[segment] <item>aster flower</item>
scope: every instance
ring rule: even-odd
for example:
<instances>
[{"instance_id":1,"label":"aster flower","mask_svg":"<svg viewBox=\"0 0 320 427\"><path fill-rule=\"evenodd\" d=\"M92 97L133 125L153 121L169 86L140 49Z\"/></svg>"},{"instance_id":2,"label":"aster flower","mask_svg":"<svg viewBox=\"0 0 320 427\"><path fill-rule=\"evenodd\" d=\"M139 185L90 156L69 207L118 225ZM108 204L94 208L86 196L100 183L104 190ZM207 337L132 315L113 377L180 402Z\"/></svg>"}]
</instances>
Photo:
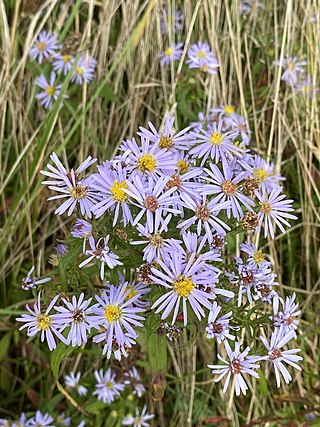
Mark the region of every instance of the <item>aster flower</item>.
<instances>
[{"instance_id":1,"label":"aster flower","mask_svg":"<svg viewBox=\"0 0 320 427\"><path fill-rule=\"evenodd\" d=\"M235 336L231 335L229 332L231 328L229 324L232 317L232 313L231 311L224 315L219 317L218 316L221 310L221 306L218 305L216 301L214 301L210 310L208 320L208 324L206 328L207 338L211 339L216 338L219 345L225 339L235 340Z\"/></svg>"},{"instance_id":2,"label":"aster flower","mask_svg":"<svg viewBox=\"0 0 320 427\"><path fill-rule=\"evenodd\" d=\"M180 10L175 10L174 13L171 18L172 29L174 34L177 31L181 31L183 28L184 20L184 16L182 11ZM168 25L169 27L168 14L171 13L167 10L163 10L160 23L161 33L165 34L169 34L169 30Z\"/></svg>"},{"instance_id":3,"label":"aster flower","mask_svg":"<svg viewBox=\"0 0 320 427\"><path fill-rule=\"evenodd\" d=\"M41 307L40 303L41 293L38 293L38 300L33 307L33 311L27 304L26 307L30 314L22 314L22 317L15 319L19 322L26 323L18 329L21 330L27 327L27 335L31 337L35 336L38 333L40 333L40 339L42 343L46 339L50 352L56 348L56 343L54 335L66 344L68 344L67 340L63 336L58 330L60 325L58 324L53 315L49 314L59 297L59 294L53 299L43 314L41 311Z\"/></svg>"},{"instance_id":4,"label":"aster flower","mask_svg":"<svg viewBox=\"0 0 320 427\"><path fill-rule=\"evenodd\" d=\"M230 203L230 207L226 208L227 217L230 218L232 212L232 216L238 220L244 216L242 204L248 210L252 211L252 206L254 206L254 202L242 193L239 187L240 183L244 179L245 173L235 174L231 167L229 167L227 163L222 163L223 171L220 171L216 165L211 163L210 166L211 170L204 168L208 176L206 179L211 183L204 186L201 193L205 195L215 195L214 201L217 203L223 203L227 201Z\"/></svg>"},{"instance_id":5,"label":"aster flower","mask_svg":"<svg viewBox=\"0 0 320 427\"><path fill-rule=\"evenodd\" d=\"M125 377L127 378L124 382L124 384L133 386L134 392L132 392L138 396L136 397L141 397L146 390L144 386L141 383L141 378L139 373L137 369L133 366L130 370L126 372Z\"/></svg>"},{"instance_id":6,"label":"aster flower","mask_svg":"<svg viewBox=\"0 0 320 427\"><path fill-rule=\"evenodd\" d=\"M56 51L61 47L58 43L58 36L45 31L42 31L39 35L33 46L31 48L29 54L33 60L38 59L38 62L41 64L43 60L48 58L56 53Z\"/></svg>"},{"instance_id":7,"label":"aster flower","mask_svg":"<svg viewBox=\"0 0 320 427\"><path fill-rule=\"evenodd\" d=\"M171 195L175 191L175 187L168 189L170 190L164 191L164 190L169 180L169 176L159 179L156 183L151 177L144 183L139 176L136 176L132 179L133 183L128 182L128 189L123 190L136 201L131 202L139 207L140 211L136 216L131 225L135 226L145 214L149 232L152 233L154 224L162 221L161 215L171 213L176 214L180 214L180 211L171 207L178 197Z\"/></svg>"},{"instance_id":8,"label":"aster flower","mask_svg":"<svg viewBox=\"0 0 320 427\"><path fill-rule=\"evenodd\" d=\"M151 425L147 422L154 417L154 415L147 412L147 406L145 405L141 413L141 415L137 407L136 409L136 413L135 417L131 415L126 416L122 421L122 425L127 425L135 427L148 427Z\"/></svg>"},{"instance_id":9,"label":"aster flower","mask_svg":"<svg viewBox=\"0 0 320 427\"><path fill-rule=\"evenodd\" d=\"M73 64L74 58L72 55L66 54L56 54L54 58L52 63L55 73L56 71L59 75L61 73L66 76L71 69Z\"/></svg>"},{"instance_id":10,"label":"aster flower","mask_svg":"<svg viewBox=\"0 0 320 427\"><path fill-rule=\"evenodd\" d=\"M140 131L136 133L146 139L148 139L153 142L157 143L160 149L165 148L170 151L178 152L178 150L189 150L189 145L190 137L188 133L190 127L185 128L177 133L175 133L174 125L175 117L170 115L170 113L166 113L164 127L162 131L158 131L150 121L148 123L150 130L147 129L141 126L139 127Z\"/></svg>"},{"instance_id":11,"label":"aster flower","mask_svg":"<svg viewBox=\"0 0 320 427\"><path fill-rule=\"evenodd\" d=\"M283 224L290 228L291 226L285 218L294 219L299 219L294 215L287 213L295 210L292 207L293 200L283 200L286 198L286 194L282 194L282 186L277 186L269 192L263 186L261 189L261 193L256 190L256 195L259 200L260 209L258 214L259 224L260 225L256 228L260 228L263 224L264 228L264 237L267 237L270 233L271 238L274 239L274 233L276 226L284 233L285 231Z\"/></svg>"},{"instance_id":12,"label":"aster flower","mask_svg":"<svg viewBox=\"0 0 320 427\"><path fill-rule=\"evenodd\" d=\"M167 228L172 216L170 213L161 224L161 217L157 215L154 219L154 223L151 227L152 231L150 233L148 221L145 226L138 224L136 228L140 236L147 238L147 240L136 240L129 242L134 245L148 244L143 250L144 255L142 259L148 262L148 263L152 263L152 261L160 259L166 256L166 255L170 249L169 239L165 239L160 235L167 230Z\"/></svg>"},{"instance_id":13,"label":"aster flower","mask_svg":"<svg viewBox=\"0 0 320 427\"><path fill-rule=\"evenodd\" d=\"M90 235L89 239L90 249L86 250L85 254L90 256L79 265L79 268L82 268L94 259L98 259L101 262L100 275L102 281L104 279L105 263L111 270L118 265L123 265L123 263L119 261L119 256L111 251L108 245L110 234L103 239L101 237L96 244L94 237ZM103 243L102 245L100 244L101 240Z\"/></svg>"},{"instance_id":14,"label":"aster flower","mask_svg":"<svg viewBox=\"0 0 320 427\"><path fill-rule=\"evenodd\" d=\"M189 68L198 68L203 71L212 74L216 74L216 70L219 66L219 62L217 60L215 56L211 51L210 46L206 43L199 41L198 43L192 44L188 52L188 56L187 63L189 66Z\"/></svg>"},{"instance_id":15,"label":"aster flower","mask_svg":"<svg viewBox=\"0 0 320 427\"><path fill-rule=\"evenodd\" d=\"M51 159L55 165L55 167L50 164L46 164L49 171L41 170L40 173L52 179L44 181L43 180L42 184L57 186L66 187L66 180L69 180L69 183L72 183L73 174L77 182L79 178L79 175L83 172L90 166L98 160L90 156L83 162L80 165L74 172L73 167L71 170L63 165L54 151L50 156L50 159Z\"/></svg>"},{"instance_id":16,"label":"aster flower","mask_svg":"<svg viewBox=\"0 0 320 427\"><path fill-rule=\"evenodd\" d=\"M285 70L281 78L281 80L285 81L288 85L294 85L298 83L299 75L300 73L304 73L305 71L304 66L308 63L305 61L299 61L298 62L297 57L285 57L281 60L278 60L273 62L274 65L278 65L280 66Z\"/></svg>"},{"instance_id":17,"label":"aster flower","mask_svg":"<svg viewBox=\"0 0 320 427\"><path fill-rule=\"evenodd\" d=\"M241 251L249 255L248 259L246 261L248 265L252 266L257 267L261 265L266 265L270 266L271 264L270 262L265 260L265 254L261 251L263 250L258 250L256 246L254 244L245 242L247 243L241 243L240 246Z\"/></svg>"},{"instance_id":18,"label":"aster flower","mask_svg":"<svg viewBox=\"0 0 320 427\"><path fill-rule=\"evenodd\" d=\"M92 175L94 180L93 187L98 193L101 201L97 203L93 209L93 212L98 219L101 216L108 210L114 211L113 227L115 226L120 217L123 222L124 226L133 221L132 215L129 208L130 202L128 195L123 189L128 189L128 173L127 169L122 167L121 163L119 163L113 167L115 168L98 167L99 173L94 174Z\"/></svg>"},{"instance_id":19,"label":"aster flower","mask_svg":"<svg viewBox=\"0 0 320 427\"><path fill-rule=\"evenodd\" d=\"M255 180L259 187L264 187L270 190L274 189L280 180L286 179L280 175L275 173L274 166L272 163L270 164L265 160L259 156L255 155L256 156L250 156L239 159L239 163L248 173L249 177Z\"/></svg>"},{"instance_id":20,"label":"aster flower","mask_svg":"<svg viewBox=\"0 0 320 427\"><path fill-rule=\"evenodd\" d=\"M95 70L97 62L93 57L83 54L78 61L73 75L71 79L71 82L75 82L81 86L84 82L88 83L95 78Z\"/></svg>"},{"instance_id":21,"label":"aster flower","mask_svg":"<svg viewBox=\"0 0 320 427\"><path fill-rule=\"evenodd\" d=\"M125 281L124 277L119 271L118 275L119 277L120 285L126 284L126 287L125 292L129 291L129 292L125 299L127 301L138 295L138 296L139 297L129 304L129 306L133 306L145 308L150 305L148 301L145 301L140 298L151 292L150 291L150 289L147 284L139 282L135 284L134 280L129 282ZM109 287L113 285L107 284L108 288Z\"/></svg>"},{"instance_id":22,"label":"aster flower","mask_svg":"<svg viewBox=\"0 0 320 427\"><path fill-rule=\"evenodd\" d=\"M40 284L45 283L52 280L51 278L47 278L39 279L36 277L31 277L32 273L34 272L35 268L36 267L32 266L27 275L27 277L23 278L21 282L21 286L23 290L27 290L32 289L36 287L36 285Z\"/></svg>"},{"instance_id":23,"label":"aster flower","mask_svg":"<svg viewBox=\"0 0 320 427\"><path fill-rule=\"evenodd\" d=\"M141 322L139 322L145 319L137 313L146 311L140 307L135 307L131 304L141 296L137 294L128 300L127 297L130 293L130 289L127 289L127 283L125 282L117 288L112 285L109 286L108 292L104 291L101 297L96 295L96 300L100 303L92 308L95 315L93 322L96 328L103 327L105 331L94 337L94 342L106 341L103 351L104 354L113 348L114 340L118 347L123 347L126 345L127 337L135 339L138 335L133 328L133 326L139 327L143 326Z\"/></svg>"},{"instance_id":24,"label":"aster flower","mask_svg":"<svg viewBox=\"0 0 320 427\"><path fill-rule=\"evenodd\" d=\"M159 147L159 143L155 142L151 144L149 138L142 137L140 147L134 139L125 141L120 147L123 152L123 158L128 160L127 168L129 173L133 176L137 174L141 176L150 176L156 179L164 175L164 170L167 173L174 173L177 168L175 158L166 148L160 149Z\"/></svg>"},{"instance_id":25,"label":"aster flower","mask_svg":"<svg viewBox=\"0 0 320 427\"><path fill-rule=\"evenodd\" d=\"M294 331L290 331L285 335L282 334L280 330L276 330L272 333L270 344L268 342L263 336L259 336L261 340L267 349L268 353L267 360L271 361L274 367L276 376L277 386L279 388L281 384L281 374L286 384L288 384L292 379L292 378L284 363L286 363L301 371L301 368L296 362L303 360L301 356L295 354L301 351L301 349L281 350L281 348L291 340L295 335Z\"/></svg>"},{"instance_id":26,"label":"aster flower","mask_svg":"<svg viewBox=\"0 0 320 427\"><path fill-rule=\"evenodd\" d=\"M298 311L299 303L295 302L296 295L294 292L291 296L287 296L285 300L280 297L277 301L281 303L282 308L283 309L279 310L279 305L274 306L274 316L271 318L275 327L279 329L283 335L285 335L293 330L294 332L297 330L299 323L299 319L296 318L301 314L301 310Z\"/></svg>"},{"instance_id":27,"label":"aster flower","mask_svg":"<svg viewBox=\"0 0 320 427\"><path fill-rule=\"evenodd\" d=\"M316 94L319 92L319 88L315 86L311 76L309 75L304 79L302 80L294 86L295 90L303 95L311 98Z\"/></svg>"},{"instance_id":28,"label":"aster flower","mask_svg":"<svg viewBox=\"0 0 320 427\"><path fill-rule=\"evenodd\" d=\"M200 237L203 228L205 233L205 238L211 243L213 240L213 235L212 230L216 231L216 232L221 234L225 234L225 229L230 231L230 227L220 219L217 216L221 210L230 207L230 202L226 201L222 203L217 204L215 200L207 201L206 196L203 196L200 202L196 202L190 198L187 194L182 194L181 198L185 204L186 208L192 211L193 215L189 218L181 222L177 227L182 229L182 233L183 232L190 227L196 223L197 223L197 233Z\"/></svg>"},{"instance_id":29,"label":"aster flower","mask_svg":"<svg viewBox=\"0 0 320 427\"><path fill-rule=\"evenodd\" d=\"M78 300L77 300L76 296L72 296L71 302L64 298L62 300L66 307L60 306L55 306L54 308L58 313L54 315L55 321L61 326L60 332L69 327L70 325L70 329L67 338L67 342L73 346L81 346L83 342L87 343L87 334L90 333L91 328L90 315L92 312L92 307L88 307L93 299L84 300L84 293L81 293Z\"/></svg>"},{"instance_id":30,"label":"aster flower","mask_svg":"<svg viewBox=\"0 0 320 427\"><path fill-rule=\"evenodd\" d=\"M233 144L231 140L237 137L237 133L233 131L229 132L222 132L223 123L220 119L219 123L214 122L208 126L208 130L202 129L198 132L192 132L191 135L198 139L195 140L196 144L190 151L190 154L202 159L201 166L203 166L208 158L212 159L217 164L220 160L227 163L227 160L231 160L235 157L242 157L244 153L243 149Z\"/></svg>"},{"instance_id":31,"label":"aster flower","mask_svg":"<svg viewBox=\"0 0 320 427\"><path fill-rule=\"evenodd\" d=\"M70 372L70 374L64 376L66 386L72 389L75 389L80 396L83 396L87 394L87 388L79 384L81 375L80 372L79 372L75 374L74 372Z\"/></svg>"},{"instance_id":32,"label":"aster flower","mask_svg":"<svg viewBox=\"0 0 320 427\"><path fill-rule=\"evenodd\" d=\"M225 104L227 105L221 105L217 108L211 108L210 111L211 116L210 116L208 121L216 121L211 119L213 113L214 115L218 114L217 118L218 120L222 120L224 121L226 126L230 126L231 122L231 121L236 115L235 108L234 106L230 104Z\"/></svg>"},{"instance_id":33,"label":"aster flower","mask_svg":"<svg viewBox=\"0 0 320 427\"><path fill-rule=\"evenodd\" d=\"M62 84L55 85L56 75L53 71L52 73L51 71L49 83L43 74L35 79L35 84L40 87L43 91L37 94L36 97L44 108L47 109L51 108L53 104L58 99L62 85Z\"/></svg>"},{"instance_id":34,"label":"aster flower","mask_svg":"<svg viewBox=\"0 0 320 427\"><path fill-rule=\"evenodd\" d=\"M40 411L36 411L36 413L34 417L30 419L27 423L28 427L56 427L52 424L51 423L55 420L47 413L46 413L43 415Z\"/></svg>"},{"instance_id":35,"label":"aster flower","mask_svg":"<svg viewBox=\"0 0 320 427\"><path fill-rule=\"evenodd\" d=\"M181 57L183 50L183 43L176 43L178 44L173 44L166 49L160 56L160 62L161 66L169 65L172 62L177 60Z\"/></svg>"},{"instance_id":36,"label":"aster flower","mask_svg":"<svg viewBox=\"0 0 320 427\"><path fill-rule=\"evenodd\" d=\"M22 413L20 416L18 421L13 423L12 422L12 427L27 427L27 425L28 421L25 413ZM1 427L1 423L0 421L0 425Z\"/></svg>"},{"instance_id":37,"label":"aster flower","mask_svg":"<svg viewBox=\"0 0 320 427\"><path fill-rule=\"evenodd\" d=\"M232 350L227 340L223 340L227 354L229 360L223 359L218 353L218 359L225 365L208 365L208 367L212 369L212 373L220 376L213 381L217 382L226 376L223 392L224 394L226 392L232 376L234 382L236 395L239 396L241 391L245 396L248 387L244 379L243 374L248 374L256 378L260 378L256 371L260 366L254 362L261 358L257 356L248 356L251 347L247 347L242 353L240 350L240 343L236 341L234 350Z\"/></svg>"},{"instance_id":38,"label":"aster flower","mask_svg":"<svg viewBox=\"0 0 320 427\"><path fill-rule=\"evenodd\" d=\"M176 321L181 301L183 311L184 325L186 325L188 316L187 309L187 302L189 303L193 311L199 320L206 315L202 307L211 308L210 300L216 297L198 289L201 284L205 285L209 281L210 273L206 270L202 270L204 263L200 256L195 261L195 254L192 254L187 263L182 263L182 256L180 252L173 252L172 259L168 259L164 262L159 259L158 263L162 270L153 268L151 277L154 283L162 286L169 291L156 300L151 309L157 308L156 313L163 311L161 319L166 319L173 310L172 325Z\"/></svg>"},{"instance_id":39,"label":"aster flower","mask_svg":"<svg viewBox=\"0 0 320 427\"><path fill-rule=\"evenodd\" d=\"M124 389L125 385L116 382L116 376L114 372L113 374L110 368L104 372L103 369L94 372L95 377L97 382L96 389L93 393L93 395L97 395L98 400L102 400L103 402L108 404L113 402L117 396L119 396Z\"/></svg>"}]
</instances>

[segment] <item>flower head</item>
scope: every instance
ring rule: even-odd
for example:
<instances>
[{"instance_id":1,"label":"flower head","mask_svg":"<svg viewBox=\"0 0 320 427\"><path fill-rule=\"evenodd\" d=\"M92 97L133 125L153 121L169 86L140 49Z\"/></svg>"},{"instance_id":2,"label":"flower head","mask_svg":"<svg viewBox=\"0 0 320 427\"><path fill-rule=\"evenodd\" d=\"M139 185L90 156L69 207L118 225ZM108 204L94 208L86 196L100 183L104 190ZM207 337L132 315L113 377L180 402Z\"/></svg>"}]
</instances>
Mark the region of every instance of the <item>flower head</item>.
<instances>
[{"instance_id":1,"label":"flower head","mask_svg":"<svg viewBox=\"0 0 320 427\"><path fill-rule=\"evenodd\" d=\"M86 395L88 390L87 389L87 388L79 384L81 375L80 372L79 372L75 374L74 372L70 372L70 374L64 376L66 386L72 389L76 389L77 393L81 396Z\"/></svg>"},{"instance_id":2,"label":"flower head","mask_svg":"<svg viewBox=\"0 0 320 427\"><path fill-rule=\"evenodd\" d=\"M52 73L51 71L49 83L43 74L35 79L35 84L40 87L43 91L37 94L36 97L44 108L47 109L51 108L54 102L58 99L62 85L62 84L55 85L56 75L53 71Z\"/></svg>"},{"instance_id":3,"label":"flower head","mask_svg":"<svg viewBox=\"0 0 320 427\"><path fill-rule=\"evenodd\" d=\"M125 385L116 382L116 375L112 372L110 368L104 372L103 369L94 372L95 377L97 382L95 388L96 388L92 395L97 395L98 400L102 400L103 402L108 404L113 402L117 396L119 396L124 389Z\"/></svg>"},{"instance_id":4,"label":"flower head","mask_svg":"<svg viewBox=\"0 0 320 427\"><path fill-rule=\"evenodd\" d=\"M21 282L21 286L23 290L27 290L32 289L36 287L36 285L40 284L45 283L52 280L51 278L47 278L39 279L36 277L31 277L32 273L33 273L35 268L34 269L34 265L29 271L27 275L27 277L23 278Z\"/></svg>"},{"instance_id":5,"label":"flower head","mask_svg":"<svg viewBox=\"0 0 320 427\"><path fill-rule=\"evenodd\" d=\"M48 58L56 53L59 48L58 40L58 36L45 31L42 31L39 35L33 46L31 48L29 53L32 59L38 59L38 62L41 64L43 60Z\"/></svg>"},{"instance_id":6,"label":"flower head","mask_svg":"<svg viewBox=\"0 0 320 427\"><path fill-rule=\"evenodd\" d=\"M180 59L182 52L183 43L179 43L175 44L170 45L172 46L167 47L165 51L160 55L160 62L161 66L163 66L167 65L176 60Z\"/></svg>"},{"instance_id":7,"label":"flower head","mask_svg":"<svg viewBox=\"0 0 320 427\"><path fill-rule=\"evenodd\" d=\"M129 415L125 417L122 421L122 425L128 426L139 427L147 427L151 425L147 422L154 417L154 415L147 412L147 407L146 404L140 414L138 408L136 408L136 412L135 416Z\"/></svg>"}]
</instances>

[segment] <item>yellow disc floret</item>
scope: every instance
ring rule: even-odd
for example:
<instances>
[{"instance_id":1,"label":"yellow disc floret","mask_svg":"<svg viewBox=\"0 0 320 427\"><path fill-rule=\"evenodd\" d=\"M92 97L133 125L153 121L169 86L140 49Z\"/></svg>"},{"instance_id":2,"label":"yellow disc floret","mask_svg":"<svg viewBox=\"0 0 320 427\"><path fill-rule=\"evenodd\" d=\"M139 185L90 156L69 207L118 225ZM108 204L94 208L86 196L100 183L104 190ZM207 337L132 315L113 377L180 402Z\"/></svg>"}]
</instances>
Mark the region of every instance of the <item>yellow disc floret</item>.
<instances>
[{"instance_id":1,"label":"yellow disc floret","mask_svg":"<svg viewBox=\"0 0 320 427\"><path fill-rule=\"evenodd\" d=\"M202 50L201 50L197 53L197 57L200 58L206 58L207 55L205 54L207 53Z\"/></svg>"},{"instance_id":2,"label":"yellow disc floret","mask_svg":"<svg viewBox=\"0 0 320 427\"><path fill-rule=\"evenodd\" d=\"M55 92L55 88L52 86L48 86L45 90L47 94L51 97L53 96Z\"/></svg>"},{"instance_id":3,"label":"yellow disc floret","mask_svg":"<svg viewBox=\"0 0 320 427\"><path fill-rule=\"evenodd\" d=\"M210 138L210 142L212 145L216 145L218 146L222 144L224 138L225 137L217 132L213 132Z\"/></svg>"},{"instance_id":4,"label":"yellow disc floret","mask_svg":"<svg viewBox=\"0 0 320 427\"><path fill-rule=\"evenodd\" d=\"M232 105L225 105L224 110L225 113L229 115L232 115L234 113L235 109Z\"/></svg>"},{"instance_id":5,"label":"yellow disc floret","mask_svg":"<svg viewBox=\"0 0 320 427\"><path fill-rule=\"evenodd\" d=\"M137 295L137 291L136 290L133 286L129 285L127 285L126 290L127 291L125 292L130 291L128 295L127 295L125 299L126 299L126 301L130 300L132 298Z\"/></svg>"},{"instance_id":6,"label":"yellow disc floret","mask_svg":"<svg viewBox=\"0 0 320 427\"><path fill-rule=\"evenodd\" d=\"M121 182L120 182L117 180L115 180L110 188L110 190L112 194L114 200L118 202L125 203L128 197L127 193L124 191L122 190L124 189L128 189L128 185L125 181Z\"/></svg>"},{"instance_id":7,"label":"yellow disc floret","mask_svg":"<svg viewBox=\"0 0 320 427\"><path fill-rule=\"evenodd\" d=\"M36 47L37 47L37 49L41 51L45 51L47 47L47 44L44 42L39 42Z\"/></svg>"},{"instance_id":8,"label":"yellow disc floret","mask_svg":"<svg viewBox=\"0 0 320 427\"><path fill-rule=\"evenodd\" d=\"M265 179L267 176L267 171L265 169L261 168L256 168L258 169L254 169L253 175L256 180L260 183L262 183Z\"/></svg>"},{"instance_id":9,"label":"yellow disc floret","mask_svg":"<svg viewBox=\"0 0 320 427\"><path fill-rule=\"evenodd\" d=\"M176 293L179 297L188 298L190 294L195 287L190 277L182 277L176 280L175 280L173 284L173 288Z\"/></svg>"},{"instance_id":10,"label":"yellow disc floret","mask_svg":"<svg viewBox=\"0 0 320 427\"><path fill-rule=\"evenodd\" d=\"M179 161L178 159L177 165L180 173L182 174L186 172L189 168L189 163L187 161L180 159Z\"/></svg>"},{"instance_id":11,"label":"yellow disc floret","mask_svg":"<svg viewBox=\"0 0 320 427\"><path fill-rule=\"evenodd\" d=\"M110 323L115 322L120 320L122 315L121 310L117 305L107 305L104 312L106 320Z\"/></svg>"},{"instance_id":12,"label":"yellow disc floret","mask_svg":"<svg viewBox=\"0 0 320 427\"><path fill-rule=\"evenodd\" d=\"M256 264L261 264L264 260L265 257L263 252L260 250L258 250L254 252L253 259Z\"/></svg>"},{"instance_id":13,"label":"yellow disc floret","mask_svg":"<svg viewBox=\"0 0 320 427\"><path fill-rule=\"evenodd\" d=\"M42 330L46 330L51 326L52 322L52 321L51 317L45 314L41 314L37 316L37 324L38 328Z\"/></svg>"},{"instance_id":14,"label":"yellow disc floret","mask_svg":"<svg viewBox=\"0 0 320 427\"><path fill-rule=\"evenodd\" d=\"M171 56L173 52L173 49L170 47L165 50L165 55L167 56Z\"/></svg>"},{"instance_id":15,"label":"yellow disc floret","mask_svg":"<svg viewBox=\"0 0 320 427\"><path fill-rule=\"evenodd\" d=\"M138 169L142 172L154 172L157 165L158 164L155 158L152 154L143 154L138 160L137 165Z\"/></svg>"}]
</instances>

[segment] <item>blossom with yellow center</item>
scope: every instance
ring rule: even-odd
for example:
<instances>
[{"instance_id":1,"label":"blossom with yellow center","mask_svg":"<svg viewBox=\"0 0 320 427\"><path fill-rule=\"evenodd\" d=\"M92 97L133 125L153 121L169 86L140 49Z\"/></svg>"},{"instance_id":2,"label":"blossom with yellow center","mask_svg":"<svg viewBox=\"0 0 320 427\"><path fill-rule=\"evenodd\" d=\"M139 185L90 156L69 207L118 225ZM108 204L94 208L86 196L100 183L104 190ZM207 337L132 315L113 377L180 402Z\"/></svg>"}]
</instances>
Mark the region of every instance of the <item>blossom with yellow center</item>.
<instances>
[{"instance_id":1,"label":"blossom with yellow center","mask_svg":"<svg viewBox=\"0 0 320 427\"><path fill-rule=\"evenodd\" d=\"M144 154L138 159L137 166L138 170L139 170L144 173L147 172L154 172L158 164L155 157L151 154Z\"/></svg>"},{"instance_id":2,"label":"blossom with yellow center","mask_svg":"<svg viewBox=\"0 0 320 427\"><path fill-rule=\"evenodd\" d=\"M127 200L128 196L124 189L128 189L128 185L125 181L121 182L120 182L117 180L115 180L113 184L110 188L111 193L114 200L121 203L125 203Z\"/></svg>"},{"instance_id":3,"label":"blossom with yellow center","mask_svg":"<svg viewBox=\"0 0 320 427\"><path fill-rule=\"evenodd\" d=\"M188 162L184 160L180 159L179 161L178 159L177 165L180 173L182 174L186 172L189 168L189 162Z\"/></svg>"},{"instance_id":4,"label":"blossom with yellow center","mask_svg":"<svg viewBox=\"0 0 320 427\"><path fill-rule=\"evenodd\" d=\"M209 140L212 145L220 146L223 142L224 136L220 134L217 132L213 132Z\"/></svg>"},{"instance_id":5,"label":"blossom with yellow center","mask_svg":"<svg viewBox=\"0 0 320 427\"><path fill-rule=\"evenodd\" d=\"M38 50L43 51L45 51L47 47L47 44L44 42L38 42L36 46Z\"/></svg>"},{"instance_id":6,"label":"blossom with yellow center","mask_svg":"<svg viewBox=\"0 0 320 427\"><path fill-rule=\"evenodd\" d=\"M128 295L127 295L125 299L126 299L126 301L130 300L132 298L137 295L137 291L136 290L133 286L129 285L127 285L126 290L127 291L125 292L130 291Z\"/></svg>"},{"instance_id":7,"label":"blossom with yellow center","mask_svg":"<svg viewBox=\"0 0 320 427\"><path fill-rule=\"evenodd\" d=\"M165 51L165 55L167 56L171 56L173 52L173 48L171 47L167 48Z\"/></svg>"},{"instance_id":8,"label":"blossom with yellow center","mask_svg":"<svg viewBox=\"0 0 320 427\"><path fill-rule=\"evenodd\" d=\"M82 76L84 73L84 71L82 67L76 67L76 70L75 70L78 75Z\"/></svg>"},{"instance_id":9,"label":"blossom with yellow center","mask_svg":"<svg viewBox=\"0 0 320 427\"><path fill-rule=\"evenodd\" d=\"M206 58L207 55L205 51L201 50L197 53L197 57L200 58Z\"/></svg>"},{"instance_id":10,"label":"blossom with yellow center","mask_svg":"<svg viewBox=\"0 0 320 427\"><path fill-rule=\"evenodd\" d=\"M104 311L105 319L106 319L108 323L116 322L120 320L122 316L122 314L121 310L118 305L107 305Z\"/></svg>"},{"instance_id":11,"label":"blossom with yellow center","mask_svg":"<svg viewBox=\"0 0 320 427\"><path fill-rule=\"evenodd\" d=\"M53 86L48 86L45 90L45 92L49 95L47 96L53 97L53 96L55 92L55 87Z\"/></svg>"},{"instance_id":12,"label":"blossom with yellow center","mask_svg":"<svg viewBox=\"0 0 320 427\"><path fill-rule=\"evenodd\" d=\"M235 109L232 105L225 105L224 110L225 113L229 115L232 115L234 113Z\"/></svg>"},{"instance_id":13,"label":"blossom with yellow center","mask_svg":"<svg viewBox=\"0 0 320 427\"><path fill-rule=\"evenodd\" d=\"M174 281L173 286L174 291L178 294L179 297L188 298L191 292L195 289L195 285L193 283L191 278L189 277L183 277Z\"/></svg>"},{"instance_id":14,"label":"blossom with yellow center","mask_svg":"<svg viewBox=\"0 0 320 427\"><path fill-rule=\"evenodd\" d=\"M45 314L41 314L37 316L37 327L42 330L46 330L49 329L52 323L52 320L50 316Z\"/></svg>"},{"instance_id":15,"label":"blossom with yellow center","mask_svg":"<svg viewBox=\"0 0 320 427\"><path fill-rule=\"evenodd\" d=\"M70 61L71 57L71 55L65 54L67 55L63 55L62 58L65 63L68 63Z\"/></svg>"},{"instance_id":16,"label":"blossom with yellow center","mask_svg":"<svg viewBox=\"0 0 320 427\"><path fill-rule=\"evenodd\" d=\"M174 146L174 142L172 137L163 135L160 139L159 146L161 148L166 148L168 149L173 147Z\"/></svg>"}]
</instances>

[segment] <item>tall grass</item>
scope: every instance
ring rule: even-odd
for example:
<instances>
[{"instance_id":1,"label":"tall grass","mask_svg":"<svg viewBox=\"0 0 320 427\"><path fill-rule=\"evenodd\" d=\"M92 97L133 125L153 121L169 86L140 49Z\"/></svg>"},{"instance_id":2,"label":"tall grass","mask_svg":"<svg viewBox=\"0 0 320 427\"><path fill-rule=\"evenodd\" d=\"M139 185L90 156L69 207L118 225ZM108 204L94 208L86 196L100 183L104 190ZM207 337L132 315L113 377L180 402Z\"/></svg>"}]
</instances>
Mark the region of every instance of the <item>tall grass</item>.
<instances>
[{"instance_id":1,"label":"tall grass","mask_svg":"<svg viewBox=\"0 0 320 427\"><path fill-rule=\"evenodd\" d=\"M0 0L0 184L1 200L0 259L1 295L0 303L1 323L0 359L4 360L3 348L10 353L0 370L0 390L7 395L0 404L0 413L14 414L13 404L37 406L45 397L31 386L45 380L38 369L38 378L20 378L20 371L28 372L27 346L18 341L13 315L25 304L25 297L19 289L19 279L34 263L37 271L49 269L48 256L56 239L66 236L69 225L67 218L54 216L52 206L47 203L47 190L42 187L39 173L53 149L72 164L78 164L89 154L101 159L110 158L123 139L131 138L140 125L145 125L148 120L159 126L166 111L177 112L178 127L186 126L200 112L225 103L234 104L241 115L249 120L257 152L273 160L277 170L287 177L285 184L286 191L293 199L300 219L288 232L267 243L279 280L281 293L295 290L301 303L303 314L299 342L304 354L304 370L302 374L297 373L292 386L282 388L276 397L266 378L260 385L250 385L252 393L251 401L235 400L232 394L218 395L210 375L200 383L196 375L198 357L209 363L213 361L205 343L185 337L179 343L169 344L170 364L167 394L172 399L173 415L170 425L161 401L153 404L160 415L161 425L192 426L192 421L222 415L230 420L230 425L280 425L281 420L301 419L305 413L319 411L319 320L320 270L319 252L320 202L319 170L320 150L320 127L318 93L311 98L299 95L281 82L281 70L273 65L273 61L286 55L297 56L308 61L308 71L315 85L320 85L320 0L260 1L257 11L244 18L239 15L239 1L198 0L170 1L151 0L139 1L102 0L70 1L48 0L40 10L35 0ZM98 61L96 81L79 89L82 93L71 97L63 108L58 102L50 113L44 113L35 102L35 76L39 74L39 66L29 61L28 50L42 28L58 32L62 43L75 32L80 42L78 52L87 49ZM220 63L218 76L208 76L191 73L183 68L184 54L178 67L159 68L159 54L173 40L186 41L185 52L191 42L202 40L210 43ZM160 30L160 12L166 4L169 11L169 22L178 7L186 17L183 33L163 35ZM38 349L31 360L38 360L40 366L46 366ZM19 363L12 362L15 354Z\"/></svg>"}]
</instances>

